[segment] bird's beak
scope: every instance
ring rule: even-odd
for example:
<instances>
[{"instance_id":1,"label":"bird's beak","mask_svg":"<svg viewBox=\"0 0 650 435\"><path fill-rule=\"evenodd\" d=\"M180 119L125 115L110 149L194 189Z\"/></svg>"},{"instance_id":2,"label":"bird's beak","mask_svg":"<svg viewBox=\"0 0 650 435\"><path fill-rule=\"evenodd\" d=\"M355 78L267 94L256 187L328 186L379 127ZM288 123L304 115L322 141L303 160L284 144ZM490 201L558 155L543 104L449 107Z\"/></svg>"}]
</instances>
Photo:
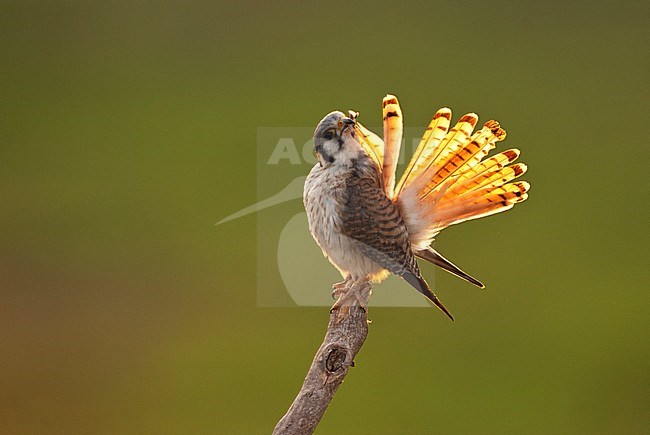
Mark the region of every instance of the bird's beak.
<instances>
[{"instance_id":1,"label":"bird's beak","mask_svg":"<svg viewBox=\"0 0 650 435\"><path fill-rule=\"evenodd\" d=\"M357 122L355 120L347 117L342 118L343 125L353 125Z\"/></svg>"},{"instance_id":2,"label":"bird's beak","mask_svg":"<svg viewBox=\"0 0 650 435\"><path fill-rule=\"evenodd\" d=\"M343 117L341 121L342 121L343 125L341 129L341 134L343 134L350 126L354 126L356 123L357 122L353 119L347 117Z\"/></svg>"}]
</instances>

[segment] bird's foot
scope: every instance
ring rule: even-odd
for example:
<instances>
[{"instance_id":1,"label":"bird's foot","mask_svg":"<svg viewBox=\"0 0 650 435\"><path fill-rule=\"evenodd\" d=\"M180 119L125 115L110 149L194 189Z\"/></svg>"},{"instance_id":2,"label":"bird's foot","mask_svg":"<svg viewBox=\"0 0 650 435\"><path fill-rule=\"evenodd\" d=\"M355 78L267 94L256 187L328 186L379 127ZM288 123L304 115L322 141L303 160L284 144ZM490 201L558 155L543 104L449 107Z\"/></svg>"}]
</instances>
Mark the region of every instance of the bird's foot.
<instances>
[{"instance_id":1,"label":"bird's foot","mask_svg":"<svg viewBox=\"0 0 650 435\"><path fill-rule=\"evenodd\" d=\"M366 276L353 282L339 289L340 295L330 310L332 312L344 306L349 307L357 305L367 312L367 308L371 291L371 285L369 280ZM338 292L336 288L334 292Z\"/></svg>"},{"instance_id":2,"label":"bird's foot","mask_svg":"<svg viewBox=\"0 0 650 435\"><path fill-rule=\"evenodd\" d=\"M345 289L351 280L351 276L349 274L342 282L336 283L333 286L332 297L334 300L338 300L345 291Z\"/></svg>"}]
</instances>

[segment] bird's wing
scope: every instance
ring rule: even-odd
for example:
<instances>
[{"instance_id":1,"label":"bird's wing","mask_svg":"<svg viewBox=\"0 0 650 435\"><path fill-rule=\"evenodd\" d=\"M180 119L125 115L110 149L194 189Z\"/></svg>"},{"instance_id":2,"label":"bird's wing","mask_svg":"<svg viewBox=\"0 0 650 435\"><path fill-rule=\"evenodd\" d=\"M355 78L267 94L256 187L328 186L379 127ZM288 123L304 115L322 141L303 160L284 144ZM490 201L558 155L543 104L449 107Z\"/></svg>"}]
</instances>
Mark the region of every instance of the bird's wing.
<instances>
[{"instance_id":1,"label":"bird's wing","mask_svg":"<svg viewBox=\"0 0 650 435\"><path fill-rule=\"evenodd\" d=\"M381 138L358 122L356 122L354 128L358 142L369 157L373 160L380 172L383 172L384 158L384 143Z\"/></svg>"},{"instance_id":2,"label":"bird's wing","mask_svg":"<svg viewBox=\"0 0 650 435\"><path fill-rule=\"evenodd\" d=\"M389 198L393 198L395 183L395 173L398 162L403 132L403 123L402 112L396 97L392 95L387 95L382 101L383 117L384 149L384 158L382 175L383 179L384 191Z\"/></svg>"},{"instance_id":3,"label":"bird's wing","mask_svg":"<svg viewBox=\"0 0 650 435\"><path fill-rule=\"evenodd\" d=\"M410 242L407 229L396 205L385 193L380 186L379 173L357 169L354 175L348 179L346 188L345 211L342 215L342 221L341 230L344 235L356 241L358 246L362 253L382 267L404 279L417 290L427 297L453 320L448 311L432 291L422 276L410 246Z\"/></svg>"},{"instance_id":4,"label":"bird's wing","mask_svg":"<svg viewBox=\"0 0 650 435\"><path fill-rule=\"evenodd\" d=\"M423 259L441 268L450 273L475 285L480 288L485 288L485 286L478 280L465 272L431 247L429 247L425 250L416 252L415 255L419 258Z\"/></svg>"},{"instance_id":5,"label":"bird's wing","mask_svg":"<svg viewBox=\"0 0 650 435\"><path fill-rule=\"evenodd\" d=\"M488 121L482 129L471 134L479 118L474 114L463 115L455 127L448 131L451 112L447 109L441 109L435 115L397 188L397 202L411 237L412 246L415 251L425 251L430 245L434 236L447 226L505 211L527 198L528 182L511 182L526 171L526 166L522 164L509 165L519 156L518 150L510 150L486 159L487 153L506 137L506 133L495 120Z\"/></svg>"},{"instance_id":6,"label":"bird's wing","mask_svg":"<svg viewBox=\"0 0 650 435\"><path fill-rule=\"evenodd\" d=\"M369 170L355 169L355 173L347 180L344 201L345 213L342 213L343 219L341 231L347 236L357 241L365 254L374 261L391 272L400 276L413 264L413 255L410 249L408 232L397 207L385 194L381 188L379 179L381 175Z\"/></svg>"}]
</instances>

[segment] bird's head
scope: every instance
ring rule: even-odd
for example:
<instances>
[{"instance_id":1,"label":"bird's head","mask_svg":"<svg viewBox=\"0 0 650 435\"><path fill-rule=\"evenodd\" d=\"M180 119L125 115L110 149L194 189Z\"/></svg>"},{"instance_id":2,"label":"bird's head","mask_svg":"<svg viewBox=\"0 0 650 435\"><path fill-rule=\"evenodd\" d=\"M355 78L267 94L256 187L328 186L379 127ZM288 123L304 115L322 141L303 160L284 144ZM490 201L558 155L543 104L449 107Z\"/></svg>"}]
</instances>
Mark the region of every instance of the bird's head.
<instances>
[{"instance_id":1,"label":"bird's head","mask_svg":"<svg viewBox=\"0 0 650 435\"><path fill-rule=\"evenodd\" d=\"M316 128L314 135L314 146L321 166L326 164L341 165L349 165L363 153L362 148L357 139L354 127L356 123L355 114L350 111L351 117L346 117L341 111L334 111L325 116L319 123Z\"/></svg>"}]
</instances>

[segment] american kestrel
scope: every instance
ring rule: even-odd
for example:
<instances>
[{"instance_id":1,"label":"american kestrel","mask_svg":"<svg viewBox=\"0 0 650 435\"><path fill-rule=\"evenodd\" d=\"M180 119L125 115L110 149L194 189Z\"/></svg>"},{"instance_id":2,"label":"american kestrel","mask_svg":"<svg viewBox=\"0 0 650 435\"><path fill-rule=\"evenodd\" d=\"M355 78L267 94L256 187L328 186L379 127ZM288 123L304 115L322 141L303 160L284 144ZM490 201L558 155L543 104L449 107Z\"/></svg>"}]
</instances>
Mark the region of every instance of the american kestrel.
<instances>
[{"instance_id":1,"label":"american kestrel","mask_svg":"<svg viewBox=\"0 0 650 435\"><path fill-rule=\"evenodd\" d=\"M358 282L380 282L392 273L401 277L453 319L449 312L433 292L421 274L416 257L426 260L463 279L483 288L483 284L460 269L431 247L434 237L447 226L505 211L527 198L528 182L514 180L527 170L523 163L511 164L519 155L518 149L511 149L487 158L487 154L506 134L497 121L489 120L481 130L472 133L478 119L476 113L465 114L450 131L451 111L447 108L438 109L399 182L395 185L395 172L402 136L402 119L400 106L395 96L389 95L383 99L384 141L356 121L357 113L350 111L348 116L339 111L331 112L320 121L314 133L314 144L318 161L306 179L303 197L311 233L325 255L344 277L344 281L335 285L335 293L349 285L350 293ZM338 305L346 295L339 295Z\"/></svg>"}]
</instances>

